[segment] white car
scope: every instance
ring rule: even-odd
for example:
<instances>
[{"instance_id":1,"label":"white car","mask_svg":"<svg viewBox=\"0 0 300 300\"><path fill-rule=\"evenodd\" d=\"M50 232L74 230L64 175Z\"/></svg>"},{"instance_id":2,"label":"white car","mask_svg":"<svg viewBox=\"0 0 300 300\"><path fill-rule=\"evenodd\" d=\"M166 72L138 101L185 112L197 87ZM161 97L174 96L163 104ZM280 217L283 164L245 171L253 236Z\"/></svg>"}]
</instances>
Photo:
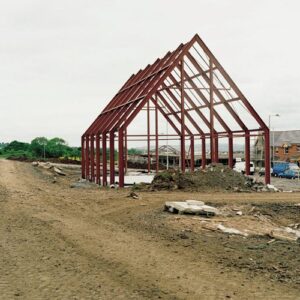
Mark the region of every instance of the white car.
<instances>
[{"instance_id":1,"label":"white car","mask_svg":"<svg viewBox=\"0 0 300 300\"><path fill-rule=\"evenodd\" d=\"M245 174L246 164L245 160L240 162L236 162L236 163L233 169L234 170L240 173ZM254 163L252 162L250 162L250 175L253 175L255 170L254 167Z\"/></svg>"}]
</instances>

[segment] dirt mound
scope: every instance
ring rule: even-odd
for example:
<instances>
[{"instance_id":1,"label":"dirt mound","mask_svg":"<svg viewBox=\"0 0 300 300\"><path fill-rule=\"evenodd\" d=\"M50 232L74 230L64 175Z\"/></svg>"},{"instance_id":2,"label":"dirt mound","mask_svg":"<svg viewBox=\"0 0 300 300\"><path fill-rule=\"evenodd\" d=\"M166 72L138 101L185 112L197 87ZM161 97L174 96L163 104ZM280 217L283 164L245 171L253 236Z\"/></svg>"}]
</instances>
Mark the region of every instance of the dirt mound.
<instances>
[{"instance_id":1,"label":"dirt mound","mask_svg":"<svg viewBox=\"0 0 300 300\"><path fill-rule=\"evenodd\" d=\"M25 155L11 155L6 158L8 160L13 160L23 162L33 162L34 160L34 159L29 157Z\"/></svg>"},{"instance_id":2,"label":"dirt mound","mask_svg":"<svg viewBox=\"0 0 300 300\"><path fill-rule=\"evenodd\" d=\"M163 172L156 175L153 180L150 187L151 190L171 190L178 189L190 191L225 190L247 191L251 191L252 183L250 179L240 174L225 166L221 165L213 165L215 166L210 166L206 169L184 174L179 172Z\"/></svg>"},{"instance_id":3,"label":"dirt mound","mask_svg":"<svg viewBox=\"0 0 300 300\"><path fill-rule=\"evenodd\" d=\"M151 184L151 189L154 190L172 190L178 188L177 181L178 181L177 176L178 178L178 173L173 172L169 171L165 171L167 172L163 172L156 175L155 176Z\"/></svg>"}]
</instances>

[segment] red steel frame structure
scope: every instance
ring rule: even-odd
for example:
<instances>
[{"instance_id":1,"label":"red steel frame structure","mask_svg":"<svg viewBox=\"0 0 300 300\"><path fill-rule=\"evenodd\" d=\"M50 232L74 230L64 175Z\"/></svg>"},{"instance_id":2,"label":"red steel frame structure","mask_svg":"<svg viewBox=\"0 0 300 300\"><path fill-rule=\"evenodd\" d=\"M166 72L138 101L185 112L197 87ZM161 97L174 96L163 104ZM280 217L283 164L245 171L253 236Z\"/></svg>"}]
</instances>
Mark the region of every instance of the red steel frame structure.
<instances>
[{"instance_id":1,"label":"red steel frame structure","mask_svg":"<svg viewBox=\"0 0 300 300\"><path fill-rule=\"evenodd\" d=\"M150 140L154 140L156 147L156 171L158 171L158 140L165 138L158 133L158 112L162 115L174 131L181 144L180 166L183 173L186 168L186 142L189 138L191 159L190 170L194 171L194 145L197 140L202 142L202 167L205 168L206 160L206 139L210 141L211 162L218 163L218 147L220 138L228 138L228 165L233 168L233 139L241 137L245 139L245 156L246 174L250 174L250 138L259 134L263 134L265 138L265 166L270 166L269 135L269 129L255 110L199 36L196 34L189 42L182 44L176 49L130 77L82 136L81 142L82 150L82 177L95 182L104 186L108 184L108 168L107 145L109 145L109 184L115 183L116 166L115 159L115 150L118 150L118 159L119 187L124 187L124 178L127 167L127 143L129 137L134 137L134 140L141 140L142 135L127 135L127 129L140 111L147 110L147 132L145 136L149 154L150 148ZM237 103L243 107L249 116L255 121L255 125L250 127L246 124L246 118L241 117L236 110ZM155 110L155 135L150 135L150 110ZM266 167L265 182L270 184L270 169ZM150 171L150 155L148 154L148 171ZM228 115L233 119L230 123ZM219 111L222 106L223 112Z\"/></svg>"}]
</instances>

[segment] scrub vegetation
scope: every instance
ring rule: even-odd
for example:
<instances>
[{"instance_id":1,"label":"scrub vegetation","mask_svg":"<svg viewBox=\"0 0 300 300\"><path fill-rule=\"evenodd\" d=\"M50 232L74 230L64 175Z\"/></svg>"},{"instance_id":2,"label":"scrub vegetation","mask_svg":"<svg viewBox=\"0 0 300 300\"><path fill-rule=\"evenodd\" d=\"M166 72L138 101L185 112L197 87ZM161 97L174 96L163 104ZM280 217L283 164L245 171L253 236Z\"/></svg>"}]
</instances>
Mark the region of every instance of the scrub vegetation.
<instances>
[{"instance_id":1,"label":"scrub vegetation","mask_svg":"<svg viewBox=\"0 0 300 300\"><path fill-rule=\"evenodd\" d=\"M45 138L47 137L37 137L29 143L18 141L16 140L6 144L1 142L0 147L0 156L8 159L25 160L45 159L45 160L53 158L66 158L76 160L80 159L81 147L70 147L64 139L57 137L50 139Z\"/></svg>"}]
</instances>

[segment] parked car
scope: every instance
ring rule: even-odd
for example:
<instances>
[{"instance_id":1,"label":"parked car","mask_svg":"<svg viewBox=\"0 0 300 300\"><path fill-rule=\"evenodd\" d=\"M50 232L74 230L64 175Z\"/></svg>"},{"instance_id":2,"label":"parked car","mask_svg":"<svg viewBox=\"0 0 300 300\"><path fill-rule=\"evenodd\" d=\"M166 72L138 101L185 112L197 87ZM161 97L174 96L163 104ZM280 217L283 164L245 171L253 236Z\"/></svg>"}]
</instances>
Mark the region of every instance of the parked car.
<instances>
[{"instance_id":1,"label":"parked car","mask_svg":"<svg viewBox=\"0 0 300 300\"><path fill-rule=\"evenodd\" d=\"M295 179L300 177L300 170L290 169L288 169L281 173L279 173L278 177L282 178Z\"/></svg>"},{"instance_id":2,"label":"parked car","mask_svg":"<svg viewBox=\"0 0 300 300\"><path fill-rule=\"evenodd\" d=\"M233 169L238 172L241 173L245 174L246 163L245 161L241 162L243 161L239 162L236 162L236 163ZM254 173L254 163L252 162L250 162L250 175L253 175Z\"/></svg>"},{"instance_id":3,"label":"parked car","mask_svg":"<svg viewBox=\"0 0 300 300\"><path fill-rule=\"evenodd\" d=\"M274 162L273 165L273 170L272 175L276 177L283 173L287 170L289 169L294 170L299 170L299 166L298 165L294 163L284 162Z\"/></svg>"},{"instance_id":4,"label":"parked car","mask_svg":"<svg viewBox=\"0 0 300 300\"><path fill-rule=\"evenodd\" d=\"M265 168L261 168L258 173L260 177L261 176L264 176L265 174ZM273 169L271 167L270 172L271 175L273 173Z\"/></svg>"}]
</instances>

